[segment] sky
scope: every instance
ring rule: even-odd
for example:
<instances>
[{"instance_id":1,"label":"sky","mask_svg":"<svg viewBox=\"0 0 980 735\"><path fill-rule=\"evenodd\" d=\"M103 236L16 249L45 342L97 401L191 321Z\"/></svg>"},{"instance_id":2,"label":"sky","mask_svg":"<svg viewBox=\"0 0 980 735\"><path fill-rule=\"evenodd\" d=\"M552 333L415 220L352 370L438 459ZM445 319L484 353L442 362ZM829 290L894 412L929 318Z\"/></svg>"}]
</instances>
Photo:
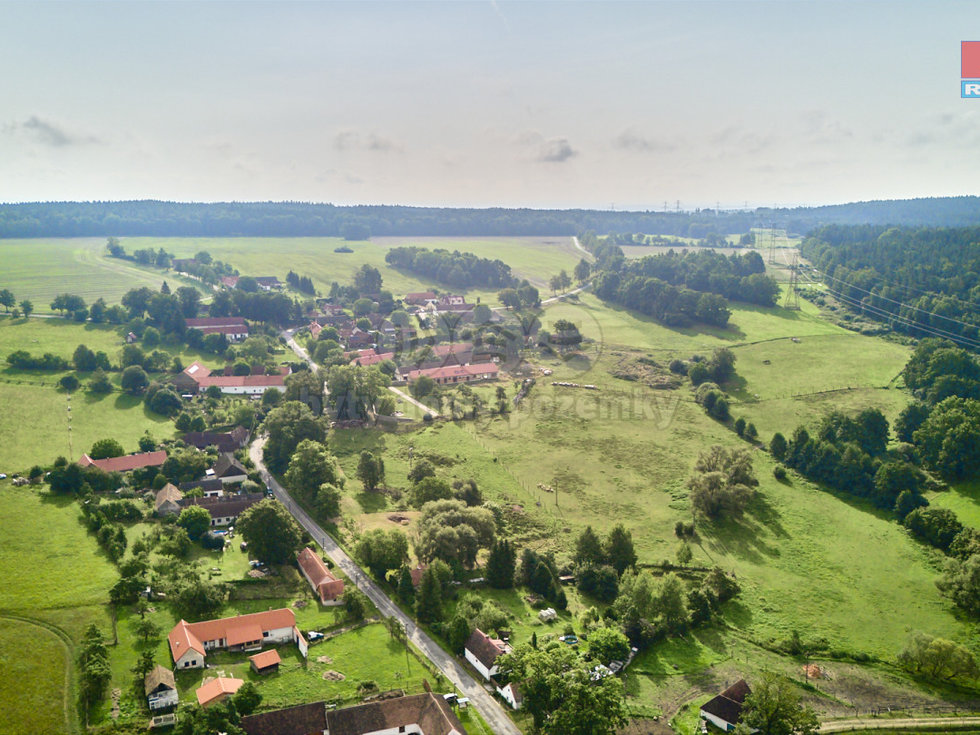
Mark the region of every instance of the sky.
<instances>
[{"instance_id":1,"label":"sky","mask_svg":"<svg viewBox=\"0 0 980 735\"><path fill-rule=\"evenodd\" d=\"M960 41L980 39L980 2L801 2L794 0L699 2L141 2L0 2L0 201L158 199L182 201L298 201L436 206L632 209L816 205L861 200L980 194L980 99L960 99Z\"/></svg>"}]
</instances>

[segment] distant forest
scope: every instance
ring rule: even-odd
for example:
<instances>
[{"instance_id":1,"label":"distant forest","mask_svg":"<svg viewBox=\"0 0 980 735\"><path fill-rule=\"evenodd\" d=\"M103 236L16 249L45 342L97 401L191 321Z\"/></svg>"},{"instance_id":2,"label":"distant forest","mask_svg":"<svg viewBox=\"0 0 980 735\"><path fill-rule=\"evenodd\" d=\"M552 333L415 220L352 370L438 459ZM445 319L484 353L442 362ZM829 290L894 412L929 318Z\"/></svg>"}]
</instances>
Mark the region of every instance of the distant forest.
<instances>
[{"instance_id":1,"label":"distant forest","mask_svg":"<svg viewBox=\"0 0 980 735\"><path fill-rule=\"evenodd\" d=\"M816 268L814 276L825 283L830 293L852 310L872 320L887 323L892 329L917 337L947 338L968 349L980 349L980 227L958 228L906 228L871 226L827 226L816 230L802 243L802 253Z\"/></svg>"},{"instance_id":2,"label":"distant forest","mask_svg":"<svg viewBox=\"0 0 980 735\"><path fill-rule=\"evenodd\" d=\"M692 212L505 209L437 208L378 205L341 206L294 202L213 203L181 203L157 201L75 202L0 204L0 238L107 236L329 236L363 239L372 236L506 236L571 235L590 230L598 234L625 233L663 234L703 239L771 225L804 235L822 224L861 224L907 226L980 226L980 198L974 196L865 202L809 208L778 209L768 208L734 212L705 209Z\"/></svg>"}]
</instances>

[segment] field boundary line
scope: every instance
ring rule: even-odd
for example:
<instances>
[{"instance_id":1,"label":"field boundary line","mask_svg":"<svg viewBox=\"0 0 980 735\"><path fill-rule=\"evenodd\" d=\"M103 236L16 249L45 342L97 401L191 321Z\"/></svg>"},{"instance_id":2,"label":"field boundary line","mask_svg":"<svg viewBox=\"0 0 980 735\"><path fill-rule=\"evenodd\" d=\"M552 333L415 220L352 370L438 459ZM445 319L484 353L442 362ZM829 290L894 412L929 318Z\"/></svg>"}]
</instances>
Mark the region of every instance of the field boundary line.
<instances>
[{"instance_id":1,"label":"field boundary line","mask_svg":"<svg viewBox=\"0 0 980 735\"><path fill-rule=\"evenodd\" d=\"M74 734L79 732L78 714L73 704L75 691L73 671L75 645L70 636L61 628L51 623L27 616L5 612L0 612L0 619L12 620L44 629L51 633L60 640L64 647L65 657L65 667L64 700L63 705L64 719L70 733Z\"/></svg>"}]
</instances>

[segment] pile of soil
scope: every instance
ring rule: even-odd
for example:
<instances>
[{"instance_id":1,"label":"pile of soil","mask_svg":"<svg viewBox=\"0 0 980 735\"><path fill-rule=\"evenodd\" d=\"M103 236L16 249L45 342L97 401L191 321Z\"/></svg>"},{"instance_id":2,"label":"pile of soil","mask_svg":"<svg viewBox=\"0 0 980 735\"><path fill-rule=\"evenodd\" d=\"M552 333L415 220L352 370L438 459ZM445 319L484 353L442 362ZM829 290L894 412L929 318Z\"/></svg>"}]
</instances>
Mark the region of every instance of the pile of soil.
<instances>
[{"instance_id":1,"label":"pile of soil","mask_svg":"<svg viewBox=\"0 0 980 735\"><path fill-rule=\"evenodd\" d=\"M327 670L322 676L323 679L329 681L344 681L346 677L342 673L332 670Z\"/></svg>"}]
</instances>

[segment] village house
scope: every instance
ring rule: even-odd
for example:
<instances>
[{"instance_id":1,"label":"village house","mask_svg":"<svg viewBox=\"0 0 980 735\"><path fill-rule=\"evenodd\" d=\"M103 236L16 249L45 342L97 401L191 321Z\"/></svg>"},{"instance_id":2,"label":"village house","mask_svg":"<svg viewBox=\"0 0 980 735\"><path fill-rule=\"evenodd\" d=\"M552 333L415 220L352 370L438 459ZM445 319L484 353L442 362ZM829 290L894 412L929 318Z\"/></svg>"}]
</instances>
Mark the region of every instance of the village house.
<instances>
[{"instance_id":1,"label":"village house","mask_svg":"<svg viewBox=\"0 0 980 735\"><path fill-rule=\"evenodd\" d=\"M387 360L394 360L395 356L394 352L378 353L371 349L370 354L356 357L349 362L352 365L365 367L379 364Z\"/></svg>"},{"instance_id":2,"label":"village house","mask_svg":"<svg viewBox=\"0 0 980 735\"><path fill-rule=\"evenodd\" d=\"M482 363L474 365L457 365L417 370L410 370L406 373L401 373L403 380L411 382L423 376L430 377L437 385L450 385L495 380L499 371L498 367L492 363Z\"/></svg>"},{"instance_id":3,"label":"village house","mask_svg":"<svg viewBox=\"0 0 980 735\"><path fill-rule=\"evenodd\" d=\"M419 348L419 353L424 357L414 365L414 369L423 370L456 365L467 365L472 362L474 348L472 342L460 342L447 344L430 345L428 351L423 348Z\"/></svg>"},{"instance_id":4,"label":"village house","mask_svg":"<svg viewBox=\"0 0 980 735\"><path fill-rule=\"evenodd\" d=\"M314 340L318 339L320 334L323 330L323 326L316 321L312 321L308 326L308 330L311 336Z\"/></svg>"},{"instance_id":5,"label":"village house","mask_svg":"<svg viewBox=\"0 0 980 735\"><path fill-rule=\"evenodd\" d=\"M234 495L215 497L185 497L180 502L181 507L199 506L207 510L211 518L211 527L216 528L226 527L234 524L240 514L253 505L263 500L265 496L261 493L239 493Z\"/></svg>"},{"instance_id":6,"label":"village house","mask_svg":"<svg viewBox=\"0 0 980 735\"><path fill-rule=\"evenodd\" d=\"M205 335L212 334L224 334L227 340L231 342L239 342L249 337L249 329L244 319L240 317L204 317L184 320L188 329L196 329Z\"/></svg>"},{"instance_id":7,"label":"village house","mask_svg":"<svg viewBox=\"0 0 980 735\"><path fill-rule=\"evenodd\" d=\"M419 292L409 293L404 297L403 302L408 305L419 306L424 306L428 303L438 301L438 295L431 291L426 292Z\"/></svg>"},{"instance_id":8,"label":"village house","mask_svg":"<svg viewBox=\"0 0 980 735\"><path fill-rule=\"evenodd\" d=\"M700 715L701 719L726 732L734 731L739 721L746 696L752 691L745 680L741 679L705 704L700 709Z\"/></svg>"},{"instance_id":9,"label":"village house","mask_svg":"<svg viewBox=\"0 0 980 735\"><path fill-rule=\"evenodd\" d=\"M260 276L253 278L261 291L282 290L282 283L274 276ZM223 286L229 289L236 289L242 277L240 276L224 276L219 280Z\"/></svg>"},{"instance_id":10,"label":"village house","mask_svg":"<svg viewBox=\"0 0 980 735\"><path fill-rule=\"evenodd\" d=\"M384 735L403 733L411 735L466 735L466 731L444 698L431 692L405 696L338 709L329 708L325 702L301 705L281 710L246 716L241 720L241 726L247 735Z\"/></svg>"},{"instance_id":11,"label":"village house","mask_svg":"<svg viewBox=\"0 0 980 735\"><path fill-rule=\"evenodd\" d=\"M195 694L201 707L206 708L212 705L222 702L237 692L240 687L244 684L244 680L234 678L219 677L212 679L196 690Z\"/></svg>"},{"instance_id":12,"label":"village house","mask_svg":"<svg viewBox=\"0 0 980 735\"><path fill-rule=\"evenodd\" d=\"M261 396L267 388L274 387L280 390L284 390L284 376L289 374L288 367L281 370L279 374L271 375L254 375L240 376L212 375L211 369L196 361L172 379L174 385L182 395L192 395L203 392L210 386L217 386L223 394L234 394L238 395Z\"/></svg>"},{"instance_id":13,"label":"village house","mask_svg":"<svg viewBox=\"0 0 980 735\"><path fill-rule=\"evenodd\" d=\"M161 467L167 459L167 454L165 450L152 451L154 452L139 453L118 457L95 460L84 453L77 463L82 467L94 466L106 472L125 472L148 467Z\"/></svg>"},{"instance_id":14,"label":"village house","mask_svg":"<svg viewBox=\"0 0 980 735\"><path fill-rule=\"evenodd\" d=\"M168 640L174 664L176 669L204 668L208 651L220 649L235 651L259 650L266 644L278 644L296 642L299 636L293 611L287 608L195 623L180 620L169 633Z\"/></svg>"},{"instance_id":15,"label":"village house","mask_svg":"<svg viewBox=\"0 0 980 735\"><path fill-rule=\"evenodd\" d=\"M488 681L495 675L500 672L495 662L498 657L511 651L511 647L504 641L491 638L477 628L467 640L464 646L464 655L467 661Z\"/></svg>"},{"instance_id":16,"label":"village house","mask_svg":"<svg viewBox=\"0 0 980 735\"><path fill-rule=\"evenodd\" d=\"M239 426L228 432L219 433L211 432L187 432L181 438L184 443L202 450L214 445L221 452L232 452L245 446L248 442L249 432L243 427Z\"/></svg>"},{"instance_id":17,"label":"village house","mask_svg":"<svg viewBox=\"0 0 980 735\"><path fill-rule=\"evenodd\" d=\"M523 702L523 696L518 684L514 682L501 683L496 677L494 681L497 693L509 704L512 709L517 710L521 709Z\"/></svg>"},{"instance_id":18,"label":"village house","mask_svg":"<svg viewBox=\"0 0 980 735\"><path fill-rule=\"evenodd\" d=\"M177 707L179 699L173 672L157 664L144 678L144 689L150 711Z\"/></svg>"},{"instance_id":19,"label":"village house","mask_svg":"<svg viewBox=\"0 0 980 735\"><path fill-rule=\"evenodd\" d=\"M220 479L214 478L208 478L188 482L180 483L179 488L182 493L187 493L200 487L203 497L221 497L224 493L224 484Z\"/></svg>"},{"instance_id":20,"label":"village house","mask_svg":"<svg viewBox=\"0 0 980 735\"><path fill-rule=\"evenodd\" d=\"M154 510L159 516L163 516L177 514L182 510L180 503L183 497L183 493L171 483L168 483L155 494Z\"/></svg>"},{"instance_id":21,"label":"village house","mask_svg":"<svg viewBox=\"0 0 980 735\"><path fill-rule=\"evenodd\" d=\"M218 458L213 468L213 479L219 479L224 485L240 483L248 479L248 472L244 466L235 459L233 455L226 453L222 453Z\"/></svg>"},{"instance_id":22,"label":"village house","mask_svg":"<svg viewBox=\"0 0 980 735\"><path fill-rule=\"evenodd\" d=\"M320 599L322 605L334 605L339 604L344 591L344 583L329 571L322 559L309 547L305 547L297 556L297 562L301 572Z\"/></svg>"},{"instance_id":23,"label":"village house","mask_svg":"<svg viewBox=\"0 0 980 735\"><path fill-rule=\"evenodd\" d=\"M346 345L348 349L358 349L368 347L375 344L375 339L374 335L355 326L346 339Z\"/></svg>"}]
</instances>

